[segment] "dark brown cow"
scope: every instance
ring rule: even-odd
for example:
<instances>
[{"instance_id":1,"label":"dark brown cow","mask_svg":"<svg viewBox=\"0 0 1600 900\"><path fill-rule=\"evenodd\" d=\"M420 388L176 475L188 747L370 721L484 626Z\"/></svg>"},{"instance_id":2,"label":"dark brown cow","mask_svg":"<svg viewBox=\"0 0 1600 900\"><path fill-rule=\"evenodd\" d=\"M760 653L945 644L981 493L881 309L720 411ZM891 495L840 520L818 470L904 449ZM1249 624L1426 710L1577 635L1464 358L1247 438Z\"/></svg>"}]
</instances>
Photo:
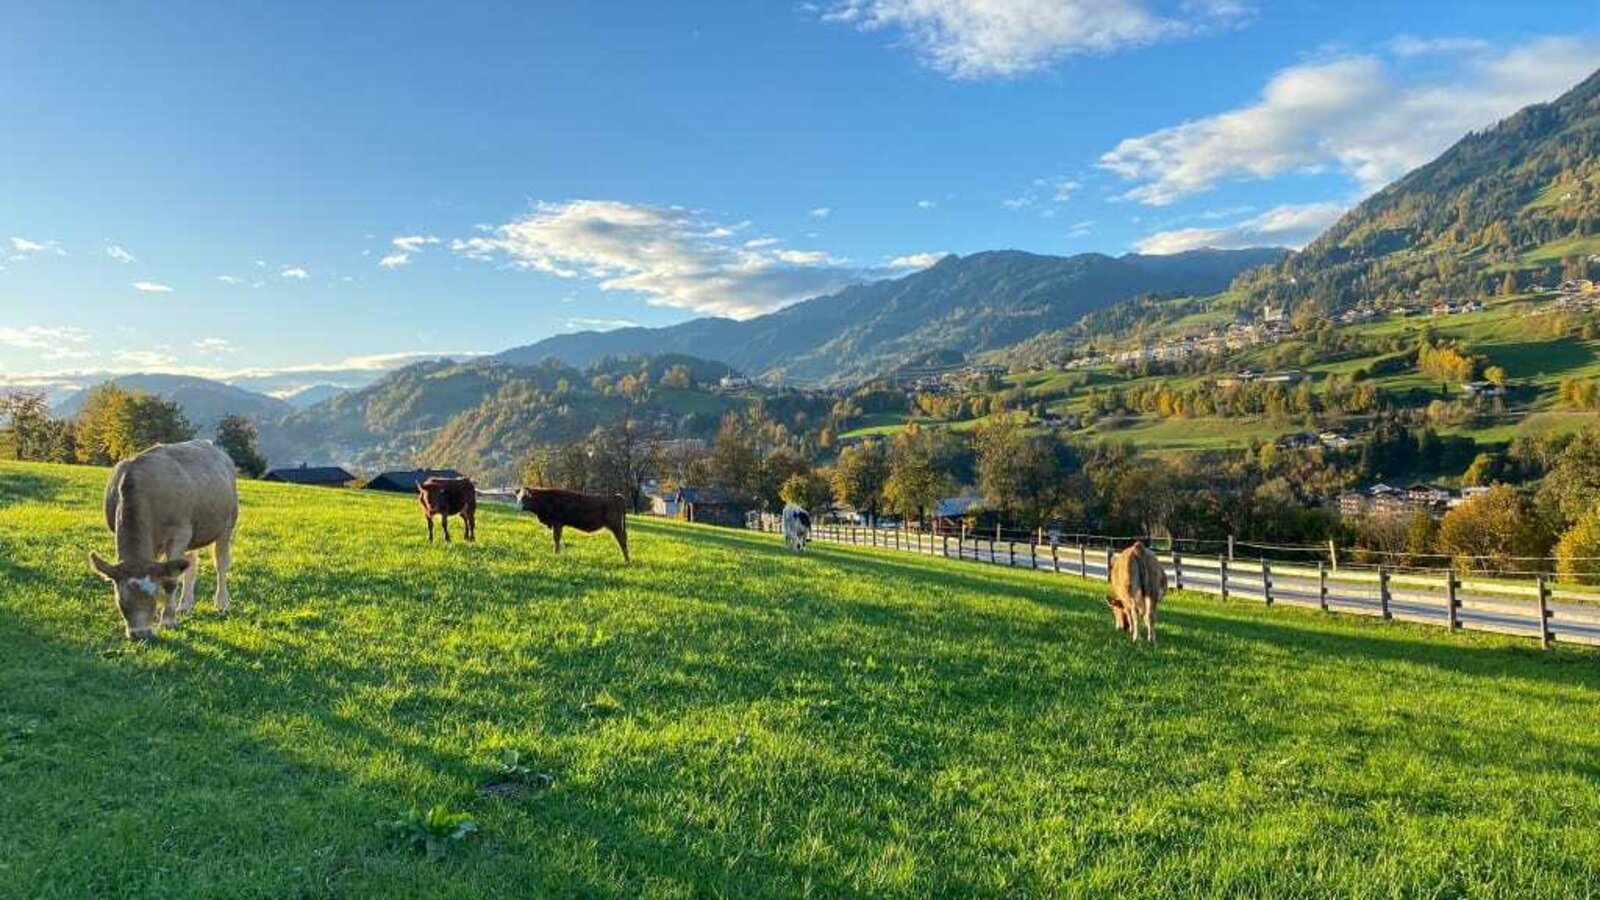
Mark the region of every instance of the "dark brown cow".
<instances>
[{"instance_id":1,"label":"dark brown cow","mask_svg":"<svg viewBox=\"0 0 1600 900\"><path fill-rule=\"evenodd\" d=\"M462 518L465 530L464 539L470 542L475 540L476 489L472 481L466 477L458 478L430 477L418 484L419 500L427 520L430 543L434 538L434 515L439 516L445 541L450 542L451 538L448 522L449 516L458 515Z\"/></svg>"},{"instance_id":2,"label":"dark brown cow","mask_svg":"<svg viewBox=\"0 0 1600 900\"><path fill-rule=\"evenodd\" d=\"M586 533L592 533L603 528L610 531L617 540L626 561L630 561L626 530L627 502L619 495L606 496L590 495L564 490L523 487L517 491L516 496L521 509L535 514L539 521L552 529L556 553L561 553L563 528L571 527Z\"/></svg>"}]
</instances>

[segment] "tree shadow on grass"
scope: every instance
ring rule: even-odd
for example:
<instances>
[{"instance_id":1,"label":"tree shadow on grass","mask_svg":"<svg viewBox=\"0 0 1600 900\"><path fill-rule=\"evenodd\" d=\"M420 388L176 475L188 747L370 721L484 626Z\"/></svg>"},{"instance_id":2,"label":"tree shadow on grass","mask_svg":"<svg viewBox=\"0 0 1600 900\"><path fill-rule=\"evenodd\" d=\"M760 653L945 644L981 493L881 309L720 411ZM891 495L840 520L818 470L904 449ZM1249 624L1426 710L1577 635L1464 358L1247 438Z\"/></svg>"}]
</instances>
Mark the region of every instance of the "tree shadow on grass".
<instances>
[{"instance_id":1,"label":"tree shadow on grass","mask_svg":"<svg viewBox=\"0 0 1600 900\"><path fill-rule=\"evenodd\" d=\"M26 503L37 503L48 504L57 502L76 492L73 483L63 476L41 472L23 470L18 467L8 467L0 471L0 508Z\"/></svg>"}]
</instances>

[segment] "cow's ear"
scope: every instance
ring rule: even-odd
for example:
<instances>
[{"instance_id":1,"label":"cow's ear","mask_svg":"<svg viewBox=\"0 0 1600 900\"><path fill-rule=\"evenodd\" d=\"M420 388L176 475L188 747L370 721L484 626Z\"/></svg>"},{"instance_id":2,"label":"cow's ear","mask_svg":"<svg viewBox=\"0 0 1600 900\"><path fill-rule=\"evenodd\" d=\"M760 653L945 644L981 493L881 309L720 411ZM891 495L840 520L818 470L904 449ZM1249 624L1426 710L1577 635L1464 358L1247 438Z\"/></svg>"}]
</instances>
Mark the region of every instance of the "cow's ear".
<instances>
[{"instance_id":1,"label":"cow's ear","mask_svg":"<svg viewBox=\"0 0 1600 900\"><path fill-rule=\"evenodd\" d=\"M155 565L152 575L157 578L171 578L180 575L191 565L186 557L172 560L168 560Z\"/></svg>"},{"instance_id":2,"label":"cow's ear","mask_svg":"<svg viewBox=\"0 0 1600 900\"><path fill-rule=\"evenodd\" d=\"M92 569L103 577L109 580L115 580L118 574L116 567L102 558L96 553L92 551L89 554L89 559Z\"/></svg>"}]
</instances>

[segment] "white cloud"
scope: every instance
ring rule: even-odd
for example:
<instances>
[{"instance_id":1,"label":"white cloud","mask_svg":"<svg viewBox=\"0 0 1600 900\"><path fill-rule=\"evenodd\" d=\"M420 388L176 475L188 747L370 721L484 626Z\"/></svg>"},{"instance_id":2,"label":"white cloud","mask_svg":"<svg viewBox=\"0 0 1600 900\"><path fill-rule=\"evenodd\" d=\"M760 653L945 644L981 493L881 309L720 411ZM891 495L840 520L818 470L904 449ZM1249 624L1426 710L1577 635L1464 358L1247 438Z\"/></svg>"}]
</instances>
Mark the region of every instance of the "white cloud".
<instances>
[{"instance_id":1,"label":"white cloud","mask_svg":"<svg viewBox=\"0 0 1600 900\"><path fill-rule=\"evenodd\" d=\"M305 268L296 266L282 268L279 273L280 277L291 280L306 280L310 277L309 273Z\"/></svg>"},{"instance_id":2,"label":"white cloud","mask_svg":"<svg viewBox=\"0 0 1600 900\"><path fill-rule=\"evenodd\" d=\"M220 354L233 353L238 350L229 340L217 337L206 337L193 342L192 347L196 350L207 353Z\"/></svg>"},{"instance_id":3,"label":"white cloud","mask_svg":"<svg viewBox=\"0 0 1600 900\"><path fill-rule=\"evenodd\" d=\"M1214 228L1192 228L1158 232L1142 238L1135 245L1139 253L1168 254L1204 248L1229 249L1265 246L1283 246L1298 249L1329 227L1344 213L1347 207L1341 203L1328 202L1300 205L1282 205L1231 225Z\"/></svg>"},{"instance_id":4,"label":"white cloud","mask_svg":"<svg viewBox=\"0 0 1600 900\"><path fill-rule=\"evenodd\" d=\"M1489 49L1489 43L1481 39L1458 37L1424 38L1408 35L1401 35L1388 42L1386 46L1391 53L1398 57L1405 58L1462 53L1474 53Z\"/></svg>"},{"instance_id":5,"label":"white cloud","mask_svg":"<svg viewBox=\"0 0 1600 900\"><path fill-rule=\"evenodd\" d=\"M749 317L859 281L862 274L844 267L822 253L746 247L726 240L750 224L723 225L687 209L607 200L579 200L562 203L541 203L531 213L502 225L485 227L481 236L452 241L451 249L464 256L568 278L595 278L603 290L640 293L652 304L726 316Z\"/></svg>"},{"instance_id":6,"label":"white cloud","mask_svg":"<svg viewBox=\"0 0 1600 900\"><path fill-rule=\"evenodd\" d=\"M916 202L916 206L920 209L931 209L936 207L937 205L936 201L924 199L926 200L920 200Z\"/></svg>"},{"instance_id":7,"label":"white cloud","mask_svg":"<svg viewBox=\"0 0 1600 900\"><path fill-rule=\"evenodd\" d=\"M167 284L148 281L135 281L131 286L137 291L144 293L169 293L173 292L173 288Z\"/></svg>"},{"instance_id":8,"label":"white cloud","mask_svg":"<svg viewBox=\"0 0 1600 900\"><path fill-rule=\"evenodd\" d=\"M832 213L831 207L823 206L811 209L808 214L811 218L818 219L827 219Z\"/></svg>"},{"instance_id":9,"label":"white cloud","mask_svg":"<svg viewBox=\"0 0 1600 900\"><path fill-rule=\"evenodd\" d=\"M137 261L136 257L130 252L118 244L112 244L106 247L105 252L106 256L116 261L127 264L131 264Z\"/></svg>"},{"instance_id":10,"label":"white cloud","mask_svg":"<svg viewBox=\"0 0 1600 900\"><path fill-rule=\"evenodd\" d=\"M408 265L414 255L421 253L427 246L439 244L441 239L431 235L409 235L392 238L391 243L396 250L379 260L379 266L392 270Z\"/></svg>"},{"instance_id":11,"label":"white cloud","mask_svg":"<svg viewBox=\"0 0 1600 900\"><path fill-rule=\"evenodd\" d=\"M216 280L227 285L238 285L244 283L244 279L230 275L219 275Z\"/></svg>"},{"instance_id":12,"label":"white cloud","mask_svg":"<svg viewBox=\"0 0 1600 900\"><path fill-rule=\"evenodd\" d=\"M1053 198L1054 202L1066 202L1081 185L1078 181L1072 180L1061 180L1054 185Z\"/></svg>"},{"instance_id":13,"label":"white cloud","mask_svg":"<svg viewBox=\"0 0 1600 900\"><path fill-rule=\"evenodd\" d=\"M36 241L24 237L12 236L9 241L13 249L18 255L32 255L46 253L52 253L56 255L66 255L64 251L56 241Z\"/></svg>"},{"instance_id":14,"label":"white cloud","mask_svg":"<svg viewBox=\"0 0 1600 900\"><path fill-rule=\"evenodd\" d=\"M0 326L0 345L21 349L42 350L50 350L64 344L82 344L90 341L90 335L82 329L74 327L24 326L26 327Z\"/></svg>"},{"instance_id":15,"label":"white cloud","mask_svg":"<svg viewBox=\"0 0 1600 900\"><path fill-rule=\"evenodd\" d=\"M626 319L580 318L568 318L565 324L568 329L596 331L607 331L625 328L639 327L637 322Z\"/></svg>"},{"instance_id":16,"label":"white cloud","mask_svg":"<svg viewBox=\"0 0 1600 900\"><path fill-rule=\"evenodd\" d=\"M171 366L177 362L177 357L165 352L142 350L123 350L116 353L115 358L118 363L141 369L161 369Z\"/></svg>"},{"instance_id":17,"label":"white cloud","mask_svg":"<svg viewBox=\"0 0 1600 900\"><path fill-rule=\"evenodd\" d=\"M1030 197L1017 197L1003 200L1001 205L1008 209L1020 209L1028 207L1033 203Z\"/></svg>"},{"instance_id":18,"label":"white cloud","mask_svg":"<svg viewBox=\"0 0 1600 900\"><path fill-rule=\"evenodd\" d=\"M890 259L886 264L887 268L893 270L921 270L932 266L948 255L948 251L933 251L899 256Z\"/></svg>"},{"instance_id":19,"label":"white cloud","mask_svg":"<svg viewBox=\"0 0 1600 900\"><path fill-rule=\"evenodd\" d=\"M391 240L392 245L404 252L413 253L419 252L429 245L435 245L441 243L437 237L430 235L411 235L395 237Z\"/></svg>"},{"instance_id":20,"label":"white cloud","mask_svg":"<svg viewBox=\"0 0 1600 900\"><path fill-rule=\"evenodd\" d=\"M968 79L1015 76L1042 70L1071 55L1108 53L1128 47L1152 44L1242 22L1250 16L1250 9L1238 0L844 0L825 11L824 20L848 24L865 31L891 31L901 36L927 65L953 78Z\"/></svg>"},{"instance_id":21,"label":"white cloud","mask_svg":"<svg viewBox=\"0 0 1600 900\"><path fill-rule=\"evenodd\" d=\"M1093 226L1097 223L1093 220L1085 220L1074 223L1069 229L1066 236L1069 238L1079 238L1087 236L1092 233Z\"/></svg>"},{"instance_id":22,"label":"white cloud","mask_svg":"<svg viewBox=\"0 0 1600 900\"><path fill-rule=\"evenodd\" d=\"M755 239L749 240L744 243L744 247L755 249L774 246L780 243L780 239L769 237Z\"/></svg>"},{"instance_id":23,"label":"white cloud","mask_svg":"<svg viewBox=\"0 0 1600 900\"><path fill-rule=\"evenodd\" d=\"M1600 44L1564 38L1535 40L1495 55L1474 55L1452 63L1446 76L1421 75L1374 54L1294 66L1273 75L1255 104L1126 140L1101 158L1100 166L1139 184L1124 196L1151 205L1163 205L1231 180L1271 178L1287 174L1337 170L1369 193L1433 158L1469 131L1488 126L1526 105L1555 97L1600 66Z\"/></svg>"}]
</instances>

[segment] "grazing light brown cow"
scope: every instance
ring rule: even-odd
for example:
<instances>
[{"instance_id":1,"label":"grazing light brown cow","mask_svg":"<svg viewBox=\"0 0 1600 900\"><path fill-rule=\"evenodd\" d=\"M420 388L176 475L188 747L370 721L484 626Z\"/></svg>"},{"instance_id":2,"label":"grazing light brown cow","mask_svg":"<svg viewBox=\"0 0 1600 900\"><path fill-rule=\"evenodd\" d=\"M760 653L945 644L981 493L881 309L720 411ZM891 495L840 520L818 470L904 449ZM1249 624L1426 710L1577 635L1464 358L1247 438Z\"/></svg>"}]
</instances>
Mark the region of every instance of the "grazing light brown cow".
<instances>
[{"instance_id":1,"label":"grazing light brown cow","mask_svg":"<svg viewBox=\"0 0 1600 900\"><path fill-rule=\"evenodd\" d=\"M210 545L217 570L216 609L224 612L229 604L227 576L231 560L231 542L239 511L233 460L209 442L192 442L156 446L114 466L103 498L106 523L115 536L118 560L114 565L93 552L88 555L93 569L114 584L116 601L129 639L145 640L154 634L157 600L166 601L158 624L166 629L178 626L178 612L188 613L194 605L198 550ZM182 580L181 598L177 592L179 576Z\"/></svg>"},{"instance_id":2,"label":"grazing light brown cow","mask_svg":"<svg viewBox=\"0 0 1600 900\"><path fill-rule=\"evenodd\" d=\"M1154 646L1156 639L1155 626L1157 607L1167 588L1166 574L1157 556L1140 542L1136 542L1112 558L1109 577L1110 589L1106 599L1119 629L1129 632L1136 643L1139 639L1139 621L1143 621L1148 641Z\"/></svg>"},{"instance_id":3,"label":"grazing light brown cow","mask_svg":"<svg viewBox=\"0 0 1600 900\"><path fill-rule=\"evenodd\" d=\"M476 488L472 481L466 477L458 478L430 477L418 483L419 500L427 520L430 543L434 540L434 515L439 517L445 542L451 542L448 520L450 516L459 515L464 523L464 540L475 541Z\"/></svg>"},{"instance_id":4,"label":"grazing light brown cow","mask_svg":"<svg viewBox=\"0 0 1600 900\"><path fill-rule=\"evenodd\" d=\"M562 552L562 529L569 526L586 533L591 533L603 528L611 532L619 545L626 561L630 561L626 530L627 502L621 495L602 496L584 494L565 490L523 487L515 493L521 510L534 513L541 523L552 529L556 553Z\"/></svg>"}]
</instances>

